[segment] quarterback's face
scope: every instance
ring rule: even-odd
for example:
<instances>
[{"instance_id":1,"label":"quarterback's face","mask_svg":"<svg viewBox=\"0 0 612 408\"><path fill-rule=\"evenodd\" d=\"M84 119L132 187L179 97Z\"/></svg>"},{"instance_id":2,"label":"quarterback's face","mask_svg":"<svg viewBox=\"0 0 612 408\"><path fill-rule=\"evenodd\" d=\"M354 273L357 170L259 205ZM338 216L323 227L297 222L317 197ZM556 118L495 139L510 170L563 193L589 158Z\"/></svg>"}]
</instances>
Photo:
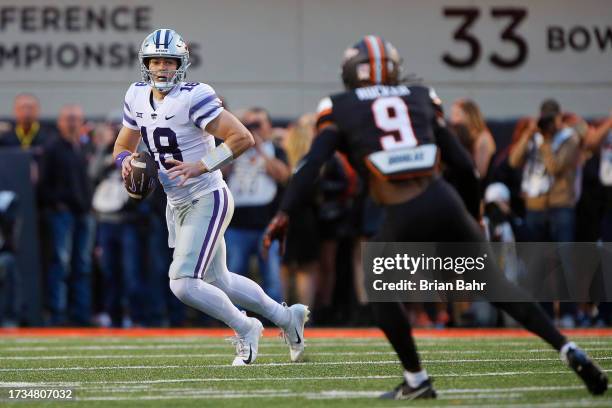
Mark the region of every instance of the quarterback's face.
<instances>
[{"instance_id":1,"label":"quarterback's face","mask_svg":"<svg viewBox=\"0 0 612 408\"><path fill-rule=\"evenodd\" d=\"M151 73L156 81L164 82L170 79L170 73L174 73L178 68L178 63L176 59L168 58L150 58L148 68Z\"/></svg>"}]
</instances>

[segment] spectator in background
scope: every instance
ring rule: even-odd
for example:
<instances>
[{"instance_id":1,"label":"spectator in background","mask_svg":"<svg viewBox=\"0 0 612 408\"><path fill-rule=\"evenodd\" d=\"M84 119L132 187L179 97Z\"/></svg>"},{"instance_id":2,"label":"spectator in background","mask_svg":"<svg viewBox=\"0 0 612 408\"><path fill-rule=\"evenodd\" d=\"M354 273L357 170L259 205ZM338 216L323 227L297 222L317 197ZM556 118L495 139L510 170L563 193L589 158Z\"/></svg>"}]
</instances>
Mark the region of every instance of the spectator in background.
<instances>
[{"instance_id":1,"label":"spectator in background","mask_svg":"<svg viewBox=\"0 0 612 408\"><path fill-rule=\"evenodd\" d=\"M95 228L95 222L90 212L92 192L91 184L88 174L88 162L80 141L84 125L84 115L81 107L77 105L68 105L61 108L57 122L60 138L54 140L46 147L42 162L41 195L47 211L46 217L50 236L52 242L50 267L47 273L47 301L50 314L49 324L54 325L65 324L68 317L73 325L90 325L91 310L91 265ZM68 301L68 283L71 287L70 291L71 297Z\"/></svg>"},{"instance_id":2,"label":"spectator in background","mask_svg":"<svg viewBox=\"0 0 612 408\"><path fill-rule=\"evenodd\" d=\"M599 238L606 243L612 242L612 111L609 116L600 122L592 131L588 133L585 139L585 148L591 151L595 157L585 165L585 173L590 163L594 166L591 179L592 183L599 182L598 186L601 188L601 194L597 195L600 200L601 218L599 232ZM597 325L612 325L612 302L606 302L598 305L598 313L595 319ZM609 244L606 244L602 252L603 256L602 260L603 274L608 280L612 273L612 259L610 261ZM607 282L603 282L604 287L608 292L610 284Z\"/></svg>"},{"instance_id":3,"label":"spectator in background","mask_svg":"<svg viewBox=\"0 0 612 408\"><path fill-rule=\"evenodd\" d=\"M523 220L514 214L511 207L511 193L508 187L504 183L496 182L489 185L485 191L484 200L484 213L483 222L487 229L485 232L489 241L494 242L514 242L527 240L527 232L525 228Z\"/></svg>"},{"instance_id":4,"label":"spectator in background","mask_svg":"<svg viewBox=\"0 0 612 408\"><path fill-rule=\"evenodd\" d=\"M594 130L576 115L572 114L564 114L564 123L575 128L581 139L581 145L579 159L579 177L576 178L577 203L576 204L576 229L575 240L579 242L595 242L601 238L601 222L603 213L604 197L603 187L599 177L600 159L599 150L599 146L589 146L590 136Z\"/></svg>"},{"instance_id":5,"label":"spectator in background","mask_svg":"<svg viewBox=\"0 0 612 408\"><path fill-rule=\"evenodd\" d=\"M14 102L14 114L15 124L13 129L0 135L0 146L18 146L25 150L30 148L43 146L49 140L49 130L41 129L41 125L39 121L40 107L38 99L33 95L24 93L16 96Z\"/></svg>"},{"instance_id":6,"label":"spectator in background","mask_svg":"<svg viewBox=\"0 0 612 408\"><path fill-rule=\"evenodd\" d=\"M493 172L491 178L493 182L499 182L504 184L510 189L510 205L513 212L516 216L521 218L525 216L525 204L523 200L521 191L522 173L522 169L518 169L511 166L509 162L510 153L521 138L526 129L529 127L532 120L530 117L522 117L516 123L512 135L511 143L503 150L496 155L495 161L492 165ZM517 237L518 242L523 239Z\"/></svg>"},{"instance_id":7,"label":"spectator in background","mask_svg":"<svg viewBox=\"0 0 612 408\"><path fill-rule=\"evenodd\" d=\"M574 240L578 242L595 242L601 239L601 224L603 212L603 188L598 176L599 164L599 155L594 153L587 145L587 140L593 131L584 119L575 113L565 112L562 117L563 125L572 128L578 136L580 141L579 157L575 182L576 199L575 214L575 223L576 227ZM584 286L572 285L584 291L591 290L601 286L595 276L596 271L593 267L589 267L582 262L578 267L582 272L579 284ZM579 303L576 318L577 325L584 327L590 326L598 310L593 303ZM588 245L588 253L582 253L581 257L593 260L599 258L599 249Z\"/></svg>"},{"instance_id":8,"label":"spectator in background","mask_svg":"<svg viewBox=\"0 0 612 408\"><path fill-rule=\"evenodd\" d=\"M278 241L273 244L266 259L262 255L262 240L265 229L277 210L283 186L291 176L285 152L271 141L273 135L271 121L268 113L264 108L255 107L246 111L241 119L254 136L255 145L233 161L227 173L227 184L234 198L235 206L234 215L225 236L228 249L228 269L243 276L248 275L251 255L257 255L262 282L262 286L267 295L278 302L282 302L282 289L280 275L280 254Z\"/></svg>"},{"instance_id":9,"label":"spectator in background","mask_svg":"<svg viewBox=\"0 0 612 408\"><path fill-rule=\"evenodd\" d=\"M42 126L39 121L40 111L40 105L36 96L24 93L16 96L14 102L14 116L15 124L12 130L0 134L0 146L9 147L20 147L25 150L31 149L35 157L40 155L45 144L49 142L55 136L55 132Z\"/></svg>"},{"instance_id":10,"label":"spectator in background","mask_svg":"<svg viewBox=\"0 0 612 408\"><path fill-rule=\"evenodd\" d=\"M344 154L337 152L327 160L321 169L316 190L318 226L320 241L320 250L318 275L315 280L313 320L316 324L327 325L337 322L339 316L346 316L349 311L349 305L344 302L335 302L336 282L341 267L344 263L339 255L342 241L353 236L353 221L351 210L354 196L356 193L359 180L357 174Z\"/></svg>"},{"instance_id":11,"label":"spectator in background","mask_svg":"<svg viewBox=\"0 0 612 408\"><path fill-rule=\"evenodd\" d=\"M571 112L564 112L562 115L562 127L564 127L572 129L578 138L579 146L579 150L576 169L577 169L576 177L574 183L574 187L576 195L575 199L576 203L580 199L582 192L583 171L583 167L589 155L585 154L586 149L584 149L585 141L590 131L589 125L583 118L576 114Z\"/></svg>"},{"instance_id":12,"label":"spectator in background","mask_svg":"<svg viewBox=\"0 0 612 408\"><path fill-rule=\"evenodd\" d=\"M455 101L451 108L451 116L450 120L452 125L464 125L467 129L469 138L464 138L465 140L461 140L473 157L474 162L482 180L486 179L491 159L496 150L495 140L487 127L481 112L478 106L474 101L467 99L460 99Z\"/></svg>"},{"instance_id":13,"label":"spectator in background","mask_svg":"<svg viewBox=\"0 0 612 408\"><path fill-rule=\"evenodd\" d=\"M143 285L140 244L138 226L142 224L143 218L139 203L129 199L121 175L114 162L112 154L116 133L110 125L102 124L96 127L92 135L94 153L89 165L89 173L96 186L93 198L93 206L97 220L97 245L100 256L100 268L104 290L102 292L102 312L98 319L103 327L109 324L115 327L129 327L134 323L140 325L144 324L141 311L144 294L142 292Z\"/></svg>"},{"instance_id":14,"label":"spectator in background","mask_svg":"<svg viewBox=\"0 0 612 408\"><path fill-rule=\"evenodd\" d=\"M297 212L299 216L294 217L295 222L290 223L287 238L286 247L281 268L284 300L290 299L291 278L295 279L295 290L298 303L311 305L313 300L313 280L318 273L319 241L315 201L305 202ZM315 134L316 115L309 113L301 116L296 123L290 126L284 140L284 146L287 156L290 169L294 172L302 158L309 150Z\"/></svg>"},{"instance_id":15,"label":"spectator in background","mask_svg":"<svg viewBox=\"0 0 612 408\"><path fill-rule=\"evenodd\" d=\"M16 327L20 323L22 308L20 275L17 266L17 261L16 257L19 232L21 222L19 210L19 201L17 195L12 191L0 191L0 327Z\"/></svg>"},{"instance_id":16,"label":"spectator in background","mask_svg":"<svg viewBox=\"0 0 612 408\"><path fill-rule=\"evenodd\" d=\"M353 286L358 304L357 308L361 309L359 314L368 313L370 309L367 305L367 294L365 286L365 274L363 265L362 248L362 244L366 242L375 236L382 224L384 214L382 207L375 203L373 199L367 194L367 190L363 186L363 181L359 180L356 190L362 190L357 193L353 202L352 215L355 226L355 236L353 244L352 253Z\"/></svg>"},{"instance_id":17,"label":"spectator in background","mask_svg":"<svg viewBox=\"0 0 612 408\"><path fill-rule=\"evenodd\" d=\"M458 139L461 144L468 152L472 152L474 147L474 140L471 133L469 129L465 124L457 122L450 125L452 129L454 134ZM473 155L471 155L473 162L474 158Z\"/></svg>"},{"instance_id":18,"label":"spectator in background","mask_svg":"<svg viewBox=\"0 0 612 408\"><path fill-rule=\"evenodd\" d=\"M585 139L585 146L593 151L598 152L600 157L599 172L599 179L604 189L604 211L601 229L601 237L604 242L612 242L612 111L610 116L601 122Z\"/></svg>"},{"instance_id":19,"label":"spectator in background","mask_svg":"<svg viewBox=\"0 0 612 408\"><path fill-rule=\"evenodd\" d=\"M564 125L560 106L555 100L547 100L542 103L538 122L531 121L510 153L510 166L523 169L522 189L526 204L526 225L531 235L531 241L573 242L575 238L575 214L576 192L575 183L580 151L580 140L574 129ZM560 324L565 327L574 327L577 313L576 303L562 303L560 310ZM552 305L544 305L552 317Z\"/></svg>"},{"instance_id":20,"label":"spectator in background","mask_svg":"<svg viewBox=\"0 0 612 408\"><path fill-rule=\"evenodd\" d=\"M532 241L572 242L575 236L575 182L579 149L579 138L573 129L563 126L560 105L555 100L546 100L541 107L541 114L538 122L531 121L510 153L509 161L512 168L523 168L522 190L526 201L526 222L533 235Z\"/></svg>"},{"instance_id":21,"label":"spectator in background","mask_svg":"<svg viewBox=\"0 0 612 408\"><path fill-rule=\"evenodd\" d=\"M32 183L37 184L39 177L38 167L40 158L43 152L44 145L56 136L54 131L43 127L39 122L40 110L40 105L37 97L31 94L22 93L16 96L14 102L14 115L15 125L9 130L0 134L0 147L19 147L25 150L30 150L35 160L32 165Z\"/></svg>"}]
</instances>

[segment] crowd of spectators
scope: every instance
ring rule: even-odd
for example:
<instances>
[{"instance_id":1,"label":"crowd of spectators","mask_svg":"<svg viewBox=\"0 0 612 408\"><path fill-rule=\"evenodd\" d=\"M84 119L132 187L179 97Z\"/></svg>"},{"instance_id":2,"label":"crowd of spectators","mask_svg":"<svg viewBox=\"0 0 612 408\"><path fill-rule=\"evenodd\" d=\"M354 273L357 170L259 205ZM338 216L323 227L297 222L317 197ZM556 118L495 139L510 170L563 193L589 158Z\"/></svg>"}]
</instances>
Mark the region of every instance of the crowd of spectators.
<instances>
[{"instance_id":1,"label":"crowd of spectators","mask_svg":"<svg viewBox=\"0 0 612 408\"><path fill-rule=\"evenodd\" d=\"M216 323L191 313L168 291L167 274L172 254L168 247L165 220L165 195L159 189L143 203L130 200L112 158L112 148L121 120L88 121L81 107L74 105L63 106L54 125L41 121L39 101L34 95L24 94L15 97L13 120L4 124L4 132L0 132L0 149L21 149L31 153L31 180L35 190L42 270L42 294L45 325L110 326L114 327L208 325ZM317 186L292 221L284 249L277 242L265 257L262 251L262 234L276 210L286 184L315 137L314 114L306 114L285 126L275 126L268 112L257 106L236 113L255 137L256 145L224 169L224 175L235 201L235 212L226 236L229 270L260 280L263 288L274 300L312 304L314 324L360 325L370 323L361 267L361 243L376 234L383 212L365 193L362 184L344 156L338 153L323 167ZM588 121L563 110L556 100L545 100L536 115L517 120L510 141L490 130L475 100L461 99L453 103L447 116L456 135L471 155L481 180L481 223L491 241L511 242L530 241L537 242L612 241L612 117ZM6 326L28 324L19 313L24 294L15 260L17 249L13 244L16 196L0 191L0 322ZM440 327L453 325L500 324L488 307L477 302L461 304L427 304L412 308L415 325ZM561 326L568 327L612 324L609 304L562 303L544 305Z\"/></svg>"}]
</instances>

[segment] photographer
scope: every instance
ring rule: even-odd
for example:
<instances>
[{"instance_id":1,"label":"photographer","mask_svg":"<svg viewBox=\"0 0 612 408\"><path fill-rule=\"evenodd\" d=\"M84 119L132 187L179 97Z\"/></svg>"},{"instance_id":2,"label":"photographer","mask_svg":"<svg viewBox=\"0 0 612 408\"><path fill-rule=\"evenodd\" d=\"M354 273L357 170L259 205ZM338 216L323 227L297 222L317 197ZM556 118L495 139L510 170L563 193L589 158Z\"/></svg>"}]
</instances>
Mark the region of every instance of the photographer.
<instances>
[{"instance_id":1,"label":"photographer","mask_svg":"<svg viewBox=\"0 0 612 408\"><path fill-rule=\"evenodd\" d=\"M523 178L521 187L526 206L525 222L532 242L571 242L575 240L575 209L576 197L575 182L578 170L579 150L580 140L574 129L563 125L561 109L555 100L545 100L541 106L538 122L531 121L510 153L509 162L513 168L523 168ZM575 303L562 303L560 307L560 325L567 328L575 326L577 310ZM546 304L549 314L553 315L552 304Z\"/></svg>"},{"instance_id":2,"label":"photographer","mask_svg":"<svg viewBox=\"0 0 612 408\"><path fill-rule=\"evenodd\" d=\"M531 232L531 241L570 242L574 240L575 222L574 210L576 197L575 184L579 154L579 139L574 130L563 126L560 105L555 100L547 100L542 103L540 117L537 122L531 121L510 153L509 161L512 168L523 169L522 191L527 207L526 223Z\"/></svg>"}]
</instances>

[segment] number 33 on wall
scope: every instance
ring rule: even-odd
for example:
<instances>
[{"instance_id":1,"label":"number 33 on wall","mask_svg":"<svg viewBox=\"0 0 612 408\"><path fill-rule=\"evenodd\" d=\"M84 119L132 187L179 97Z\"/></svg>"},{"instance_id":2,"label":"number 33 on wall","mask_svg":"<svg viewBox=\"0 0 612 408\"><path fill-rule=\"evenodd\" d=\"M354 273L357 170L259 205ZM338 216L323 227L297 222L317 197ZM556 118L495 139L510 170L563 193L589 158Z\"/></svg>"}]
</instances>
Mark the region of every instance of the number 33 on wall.
<instances>
[{"instance_id":1,"label":"number 33 on wall","mask_svg":"<svg viewBox=\"0 0 612 408\"><path fill-rule=\"evenodd\" d=\"M500 34L501 41L515 45L516 50L515 54L511 56L503 56L495 52L489 55L489 62L500 69L515 69L519 67L526 61L528 54L528 45L524 38L515 31L519 25L527 16L527 10L523 8L517 8L503 7L503 8L491 8L491 17L495 19L506 18L510 19L509 23ZM469 47L469 53L467 57L463 58L459 58L448 53L443 54L442 58L443 62L452 67L461 69L473 67L479 61L482 51L482 47L479 40L470 32L480 15L480 9L472 7L451 7L443 9L443 13L446 18L451 18L458 17L464 20L453 33L453 40L464 43Z\"/></svg>"}]
</instances>

